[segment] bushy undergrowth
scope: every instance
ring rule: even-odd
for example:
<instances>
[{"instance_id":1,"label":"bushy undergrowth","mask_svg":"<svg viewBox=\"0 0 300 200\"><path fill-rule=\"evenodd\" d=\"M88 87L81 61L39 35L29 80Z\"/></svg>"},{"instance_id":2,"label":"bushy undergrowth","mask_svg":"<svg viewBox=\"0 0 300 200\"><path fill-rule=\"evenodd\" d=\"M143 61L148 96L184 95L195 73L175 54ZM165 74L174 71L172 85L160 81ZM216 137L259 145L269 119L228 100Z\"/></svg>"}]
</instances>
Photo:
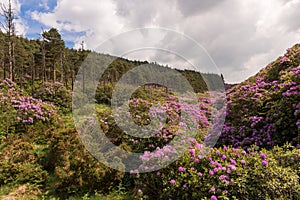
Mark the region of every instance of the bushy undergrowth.
<instances>
[{"instance_id":1,"label":"bushy undergrowth","mask_svg":"<svg viewBox=\"0 0 300 200\"><path fill-rule=\"evenodd\" d=\"M10 136L0 145L0 187L5 186L9 186L13 188L25 184L31 187L38 188L44 197L51 197L65 199L71 196L83 196L86 194L94 194L95 192L99 194L106 194L115 190L122 180L124 173L111 169L92 157L82 144L75 129L68 129L57 132L52 132L43 136L48 139L48 145L37 145L32 142L32 139L24 136Z\"/></svg>"},{"instance_id":2,"label":"bushy undergrowth","mask_svg":"<svg viewBox=\"0 0 300 200\"><path fill-rule=\"evenodd\" d=\"M287 53L268 66L255 76L234 87L228 92L227 99L227 115L226 122L223 129L221 137L219 140L219 145L233 145L237 147L241 146L248 147L252 144L256 143L259 147L271 148L276 145L282 145L286 142L290 142L296 146L300 143L300 105L299 101L300 97L300 45L296 45L292 48L288 49Z\"/></svg>"},{"instance_id":3,"label":"bushy undergrowth","mask_svg":"<svg viewBox=\"0 0 300 200\"><path fill-rule=\"evenodd\" d=\"M2 139L12 133L37 132L41 133L47 129L55 128L58 123L58 115L56 107L53 104L44 102L42 100L34 98L30 96L24 91L18 87L15 83L9 80L5 80L0 83L0 135Z\"/></svg>"},{"instance_id":4,"label":"bushy undergrowth","mask_svg":"<svg viewBox=\"0 0 300 200\"><path fill-rule=\"evenodd\" d=\"M35 153L35 149L31 142L23 137L15 136L10 136L6 141L1 143L1 147L0 156L1 159L0 164L0 185L16 185L28 184L33 185L36 187L42 187L46 182L48 177L48 173L42 167L38 162L38 158Z\"/></svg>"},{"instance_id":5,"label":"bushy undergrowth","mask_svg":"<svg viewBox=\"0 0 300 200\"><path fill-rule=\"evenodd\" d=\"M107 193L113 188L117 186L123 176L123 173L108 167L96 160L86 149L81 142L75 128L57 133L53 133L50 138L48 150L42 160L43 167L50 173L51 179L48 183L48 186L52 193L65 198L71 195L79 194L92 193L97 190L98 192Z\"/></svg>"},{"instance_id":6,"label":"bushy undergrowth","mask_svg":"<svg viewBox=\"0 0 300 200\"><path fill-rule=\"evenodd\" d=\"M34 97L43 101L52 103L64 113L70 112L72 104L71 93L62 83L58 82L53 83L51 82L47 82L43 84L39 83L40 84L35 84L34 89Z\"/></svg>"},{"instance_id":7,"label":"bushy undergrowth","mask_svg":"<svg viewBox=\"0 0 300 200\"><path fill-rule=\"evenodd\" d=\"M206 151L197 142L194 147L190 149L183 158L164 169L151 173L136 175L136 196L143 199L300 199L299 177L297 173L299 169L299 165L297 160L291 161L296 154L300 155L300 150L290 150L279 148L269 151L264 150L259 151L257 147L250 148L246 151L242 149L229 147L217 148L211 149L208 154L202 154ZM282 151L281 152L284 158L278 155L278 151ZM289 164L283 162L283 160L289 160ZM290 155L292 159L287 159Z\"/></svg>"},{"instance_id":8,"label":"bushy undergrowth","mask_svg":"<svg viewBox=\"0 0 300 200\"><path fill-rule=\"evenodd\" d=\"M42 191L42 198L55 198L66 199L72 196L87 199L89 195L101 198L109 192L121 194L137 199L213 199L300 199L300 175L299 100L300 70L299 66L300 48L298 44L293 48L288 50L287 54L274 62L256 76L229 90L228 95L227 118L217 147L209 148L202 144L210 127L215 110L210 106L211 100L207 93L196 96L200 101L196 104L190 104L192 100L186 97L184 101L161 88L148 90L141 88L133 94L125 110L118 113L125 128L130 118L137 125L155 125L153 130L149 131L132 126L131 132L149 134L152 138L141 138L125 134L124 129L117 124L111 109L106 106L96 106L101 127L111 141L126 150L134 152L141 152L139 167L126 174L109 168L94 158L83 145L70 119L71 95L60 83L46 83L35 87L36 92L33 98L9 80L4 80L0 85L0 186L15 187L26 184ZM196 133L193 137L185 137L179 143L187 143L189 148L180 158L167 167L147 173L141 173L157 167L160 161L169 159L177 153L176 149L169 145L178 135ZM106 104L110 104L112 84L98 86L96 93L96 101ZM57 119L61 114L67 125L59 127ZM185 112L192 120L181 121ZM95 123L93 118L82 119L87 123ZM92 104L85 109L93 109ZM125 115L128 110L131 116Z\"/></svg>"}]
</instances>

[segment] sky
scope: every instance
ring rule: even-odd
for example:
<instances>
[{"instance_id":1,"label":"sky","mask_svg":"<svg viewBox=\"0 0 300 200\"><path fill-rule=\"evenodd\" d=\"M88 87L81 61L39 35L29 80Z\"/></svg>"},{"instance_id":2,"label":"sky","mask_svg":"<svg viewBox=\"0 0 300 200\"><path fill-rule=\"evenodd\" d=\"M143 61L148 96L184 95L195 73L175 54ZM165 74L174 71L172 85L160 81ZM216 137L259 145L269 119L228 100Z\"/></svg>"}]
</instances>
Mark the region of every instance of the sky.
<instances>
[{"instance_id":1,"label":"sky","mask_svg":"<svg viewBox=\"0 0 300 200\"><path fill-rule=\"evenodd\" d=\"M12 0L16 19L17 34L33 39L39 38L42 30L47 30L52 27L57 28L65 41L67 46L71 48L79 48L81 42L85 41L85 48L95 50L100 44L116 35L138 28L151 27L169 29L185 35L191 38L203 47L216 65L220 73L224 75L226 82L231 83L240 82L255 74L269 63L285 53L286 49L300 42L300 0L196 0L125 0ZM143 51L126 56L131 59L155 61L163 64L174 65L179 64L173 56L146 51ZM190 52L189 60L199 60L197 53L190 51L190 46L182 44L175 44L183 52ZM170 45L170 42L177 43L164 35L156 37L162 45ZM136 40L130 42L141 42L146 41L145 34L140 34ZM9 0L0 0L1 3L5 3ZM106 53L114 55L114 51Z\"/></svg>"}]
</instances>

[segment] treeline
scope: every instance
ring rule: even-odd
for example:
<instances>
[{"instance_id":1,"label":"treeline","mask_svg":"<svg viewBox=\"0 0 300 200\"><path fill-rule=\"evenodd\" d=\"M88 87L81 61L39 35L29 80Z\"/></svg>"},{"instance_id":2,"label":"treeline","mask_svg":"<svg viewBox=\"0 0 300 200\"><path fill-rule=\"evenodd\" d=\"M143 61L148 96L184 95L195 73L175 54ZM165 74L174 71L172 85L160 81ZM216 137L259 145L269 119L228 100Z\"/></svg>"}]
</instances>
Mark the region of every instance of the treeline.
<instances>
[{"instance_id":1,"label":"treeline","mask_svg":"<svg viewBox=\"0 0 300 200\"><path fill-rule=\"evenodd\" d=\"M91 52L90 50L84 50L83 45L81 49L70 49L65 46L65 43L57 29L53 28L42 33L40 39L31 40L21 37L12 35L8 38L7 33L0 32L0 41L2 44L0 47L0 79L10 78L20 86L32 86L36 83L55 82L63 83L66 88L72 90L77 73L83 62ZM111 90L115 84L122 76L128 72L131 74L132 80L143 82L148 80L151 75L164 77L161 72L171 70L170 68L153 63L149 63L146 61L132 61L122 58L118 58L103 54L97 54L104 63L108 60L113 60L107 68L98 82L100 89L105 89L106 96L110 96ZM186 78L193 88L195 92L203 92L209 90L221 89L224 85L222 77L216 74L201 73L190 70L179 70L175 70L180 73ZM146 71L143 73L132 73L129 71L140 65L154 66L155 70ZM180 82L173 80L173 86L177 88L182 87ZM93 71L91 72L86 72L85 76L93 76L97 72ZM12 48L8 47L12 44Z\"/></svg>"},{"instance_id":2,"label":"treeline","mask_svg":"<svg viewBox=\"0 0 300 200\"><path fill-rule=\"evenodd\" d=\"M81 50L70 49L66 48L65 44L57 30L53 28L48 31L43 32L41 39L31 40L17 36L12 37L13 42L12 49L12 53L9 53L9 40L6 33L0 32L0 41L2 44L0 47L0 75L1 79L10 78L19 85L23 85L34 84L34 82L61 82L68 88L72 89L75 76L82 62L90 51L79 49Z\"/></svg>"},{"instance_id":3,"label":"treeline","mask_svg":"<svg viewBox=\"0 0 300 200\"><path fill-rule=\"evenodd\" d=\"M8 0L8 4L1 4L1 13L2 17L0 22L1 26L0 35L0 41L2 45L0 47L0 80L8 78L15 82L19 85L31 88L33 93L34 83L57 82L63 83L66 88L72 90L77 73L83 62L92 51L84 50L84 42L79 50L67 48L58 30L54 28L42 32L39 39L31 40L15 35L15 18L11 3L11 0ZM105 89L104 93L110 95L111 89L120 78L128 72L131 73L131 80L143 82L147 80L151 75L157 78L164 79L165 82L172 82L172 87L177 88L183 87L181 81L176 81L176 76L174 79L165 77L166 73L159 73L166 70L173 71L169 68L153 63L149 63L146 61L132 61L122 58L118 58L103 54L96 54L98 62L100 65L111 61L105 71L101 79L93 84L99 84L100 89ZM175 70L184 76L193 88L195 92L203 92L209 90L213 90L224 89L224 81L222 75L212 74L207 74L189 70ZM133 73L129 71L138 66L147 64L153 67L147 71L147 70L142 73ZM82 73L82 81L83 91L86 91L85 84L86 78L95 77L96 71ZM92 63L84 63L90 65Z\"/></svg>"}]
</instances>

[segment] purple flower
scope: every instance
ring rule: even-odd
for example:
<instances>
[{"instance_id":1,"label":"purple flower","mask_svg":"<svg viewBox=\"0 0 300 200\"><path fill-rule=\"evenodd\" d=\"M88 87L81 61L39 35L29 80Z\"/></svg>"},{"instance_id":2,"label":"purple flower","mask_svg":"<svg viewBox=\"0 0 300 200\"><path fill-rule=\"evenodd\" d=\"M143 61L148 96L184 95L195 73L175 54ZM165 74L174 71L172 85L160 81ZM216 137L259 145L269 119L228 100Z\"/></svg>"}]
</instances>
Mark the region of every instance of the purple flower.
<instances>
[{"instance_id":1,"label":"purple flower","mask_svg":"<svg viewBox=\"0 0 300 200\"><path fill-rule=\"evenodd\" d=\"M268 164L269 163L265 160L263 160L262 163L262 165L267 166Z\"/></svg>"},{"instance_id":2,"label":"purple flower","mask_svg":"<svg viewBox=\"0 0 300 200\"><path fill-rule=\"evenodd\" d=\"M241 163L244 164L245 164L245 160L241 160Z\"/></svg>"},{"instance_id":3,"label":"purple flower","mask_svg":"<svg viewBox=\"0 0 300 200\"><path fill-rule=\"evenodd\" d=\"M130 174L138 174L140 172L137 170L130 170Z\"/></svg>"},{"instance_id":4,"label":"purple flower","mask_svg":"<svg viewBox=\"0 0 300 200\"><path fill-rule=\"evenodd\" d=\"M211 200L217 200L217 197L214 195L212 195L211 198Z\"/></svg>"},{"instance_id":5,"label":"purple flower","mask_svg":"<svg viewBox=\"0 0 300 200\"><path fill-rule=\"evenodd\" d=\"M218 168L214 168L214 172L218 172L220 170Z\"/></svg>"},{"instance_id":6,"label":"purple flower","mask_svg":"<svg viewBox=\"0 0 300 200\"><path fill-rule=\"evenodd\" d=\"M170 182L170 184L173 184L171 185L175 184L175 180L173 178Z\"/></svg>"},{"instance_id":7,"label":"purple flower","mask_svg":"<svg viewBox=\"0 0 300 200\"><path fill-rule=\"evenodd\" d=\"M195 155L195 149L190 149L189 152L192 157L196 156Z\"/></svg>"},{"instance_id":8,"label":"purple flower","mask_svg":"<svg viewBox=\"0 0 300 200\"><path fill-rule=\"evenodd\" d=\"M179 167L178 170L180 172L182 172L186 170L187 169L183 167Z\"/></svg>"},{"instance_id":9,"label":"purple flower","mask_svg":"<svg viewBox=\"0 0 300 200\"><path fill-rule=\"evenodd\" d=\"M200 149L204 146L203 145L198 143L195 145L195 149Z\"/></svg>"},{"instance_id":10,"label":"purple flower","mask_svg":"<svg viewBox=\"0 0 300 200\"><path fill-rule=\"evenodd\" d=\"M227 158L226 155L222 155L221 160L223 160Z\"/></svg>"},{"instance_id":11,"label":"purple flower","mask_svg":"<svg viewBox=\"0 0 300 200\"><path fill-rule=\"evenodd\" d=\"M280 63L289 62L290 62L290 59L286 57L284 57L280 59Z\"/></svg>"},{"instance_id":12,"label":"purple flower","mask_svg":"<svg viewBox=\"0 0 300 200\"><path fill-rule=\"evenodd\" d=\"M214 186L213 188L212 186L211 191L213 191L214 193L215 189Z\"/></svg>"},{"instance_id":13,"label":"purple flower","mask_svg":"<svg viewBox=\"0 0 300 200\"><path fill-rule=\"evenodd\" d=\"M225 175L221 175L219 178L219 180L224 180L225 179L229 177Z\"/></svg>"},{"instance_id":14,"label":"purple flower","mask_svg":"<svg viewBox=\"0 0 300 200\"><path fill-rule=\"evenodd\" d=\"M260 158L265 159L267 158L266 154L262 153L260 154Z\"/></svg>"},{"instance_id":15,"label":"purple flower","mask_svg":"<svg viewBox=\"0 0 300 200\"><path fill-rule=\"evenodd\" d=\"M209 173L210 175L214 175L214 171L210 170Z\"/></svg>"},{"instance_id":16,"label":"purple flower","mask_svg":"<svg viewBox=\"0 0 300 200\"><path fill-rule=\"evenodd\" d=\"M198 171L197 176L201 177L202 175L203 174L199 172Z\"/></svg>"},{"instance_id":17,"label":"purple flower","mask_svg":"<svg viewBox=\"0 0 300 200\"><path fill-rule=\"evenodd\" d=\"M142 193L142 190L140 189L138 189L138 193Z\"/></svg>"},{"instance_id":18,"label":"purple flower","mask_svg":"<svg viewBox=\"0 0 300 200\"><path fill-rule=\"evenodd\" d=\"M235 160L231 158L230 160L232 165L236 165L236 161Z\"/></svg>"}]
</instances>

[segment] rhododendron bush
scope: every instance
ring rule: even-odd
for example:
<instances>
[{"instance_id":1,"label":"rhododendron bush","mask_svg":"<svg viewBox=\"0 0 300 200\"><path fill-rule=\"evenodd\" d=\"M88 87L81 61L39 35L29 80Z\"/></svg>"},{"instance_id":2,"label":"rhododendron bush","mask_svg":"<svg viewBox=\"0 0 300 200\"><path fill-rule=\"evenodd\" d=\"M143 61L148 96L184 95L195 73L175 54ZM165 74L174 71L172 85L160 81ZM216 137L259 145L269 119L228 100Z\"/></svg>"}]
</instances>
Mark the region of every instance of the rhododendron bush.
<instances>
[{"instance_id":1,"label":"rhododendron bush","mask_svg":"<svg viewBox=\"0 0 300 200\"><path fill-rule=\"evenodd\" d=\"M26 131L28 127L39 124L39 128L45 127L47 126L56 124L58 119L57 116L57 112L55 106L49 103L46 103L41 100L33 98L20 89L15 83L9 80L5 80L0 83L0 117L1 125L0 130L2 136L6 136L11 132L19 132Z\"/></svg>"},{"instance_id":2,"label":"rhododendron bush","mask_svg":"<svg viewBox=\"0 0 300 200\"><path fill-rule=\"evenodd\" d=\"M253 146L245 150L240 148L235 148L224 146L220 148L206 149L200 144L195 141L186 154L182 158L166 168L151 173L131 175L136 177L136 195L143 199L239 199L299 199L300 190L299 185L299 161L300 149L289 150L277 147L273 151L259 150L257 146ZM282 157L277 155L289 155L290 158ZM289 162L288 167L286 162Z\"/></svg>"},{"instance_id":3,"label":"rhododendron bush","mask_svg":"<svg viewBox=\"0 0 300 200\"><path fill-rule=\"evenodd\" d=\"M27 184L38 188L44 194L38 197L42 199L72 199L72 194L81 199L100 192L104 194L119 190L122 199L146 199L209 199L213 200L244 199L291 199L300 200L300 77L300 45L296 45L256 75L228 90L225 98L218 92L209 92L193 94L187 92L179 95L171 90L151 85L137 89L125 104L119 99L109 107L107 99L102 93L115 84L111 83L96 92L96 102L107 103L94 105L92 101L79 110L75 105L73 114L80 116L79 121L84 122L75 128L71 113L71 93L61 83L55 82L36 83L31 87L32 97L10 80L3 80L0 84L0 174L0 196L5 185ZM104 150L92 156L85 142L94 137L91 133L94 129L94 125L100 125L110 142L130 153L119 156L119 150L106 153L107 148L99 137L89 143L93 148ZM106 157L109 153L126 172L120 172L100 162L96 158ZM137 160L131 159L131 153L137 153ZM82 93L78 99L83 102L86 97ZM58 126L61 121L65 122L62 126ZM87 132L80 133L80 129Z\"/></svg>"},{"instance_id":4,"label":"rhododendron bush","mask_svg":"<svg viewBox=\"0 0 300 200\"><path fill-rule=\"evenodd\" d=\"M221 137L219 140L219 145L226 144L234 145L236 147L243 146L248 147L252 144L256 144L261 147L271 148L275 145L282 145L286 142L290 142L295 145L300 144L300 105L299 101L300 97L300 45L296 45L294 48L288 49L287 53L268 66L255 76L228 91L227 100L227 115L226 122L223 129Z\"/></svg>"},{"instance_id":5,"label":"rhododendron bush","mask_svg":"<svg viewBox=\"0 0 300 200\"><path fill-rule=\"evenodd\" d=\"M34 88L35 92L33 95L34 98L40 99L45 102L49 102L53 104L60 110L65 113L70 112L71 110L71 92L68 90L66 88L62 83L58 82L46 82L42 84L35 84Z\"/></svg>"},{"instance_id":6,"label":"rhododendron bush","mask_svg":"<svg viewBox=\"0 0 300 200\"><path fill-rule=\"evenodd\" d=\"M181 158L165 168L148 173L142 173L145 171L154 169L163 161L159 158L168 158L173 156L177 153L175 149L168 145L174 137L175 128L178 123L171 124L178 121L180 110L188 108L188 105L179 103L174 99L165 102L163 108L169 111L167 115L169 119L167 124L161 124L161 128L157 129L155 134L150 140L140 139L131 139L127 136L123 136L121 143L125 141L133 150L145 152L140 156L142 163L138 169L130 171L130 176L135 182L135 190L134 195L139 199L239 199L242 197L245 199L297 199L300 193L299 182L299 160L300 150L292 146L284 149L277 147L270 151L251 145L247 148L224 146L217 148L208 148L203 143L204 136L211 122L209 116L212 115L209 103L210 101L208 96L201 99L199 112L194 112L197 124L198 132L195 138L191 138L185 142L190 143L190 147ZM138 124L146 124L153 116L160 118L163 111L157 108L149 109L153 104L143 99L134 98L130 100L131 112L132 116L136 119ZM115 130L108 127L116 126L113 120L113 115L108 113L109 116L100 120L103 127L107 132ZM263 119L260 117L251 117L252 124L248 125L254 127Z\"/></svg>"},{"instance_id":7,"label":"rhododendron bush","mask_svg":"<svg viewBox=\"0 0 300 200\"><path fill-rule=\"evenodd\" d=\"M129 101L127 109L124 109L116 116L120 118L117 120L123 124L117 124L114 119L115 115L109 110L99 114L100 122L102 128L111 141L118 145L121 144L125 144L134 152L144 152L145 160L148 152L152 152L157 150L162 152L165 150L171 150L173 148L167 145L174 140L175 136L179 136L188 140L190 135L193 135L199 139L203 140L205 135L205 130L207 130L210 124L211 111L209 98L209 94L203 94L198 96L201 100L197 103L189 103L186 98L185 101L180 101L171 94L167 98L160 101L156 101L152 102L141 98L133 98ZM123 112L127 112L130 109L130 114L133 120L136 124L147 126L151 121L151 128L146 127L139 129L139 127L133 126L128 126L132 122L128 122L129 118L126 115L122 116ZM140 137L136 137L129 134L125 134L126 126L129 127L128 131L149 136L144 138ZM183 112L188 113L188 119L181 121ZM155 160L162 156L156 156ZM149 158L149 162L154 162ZM153 154L149 154L150 158ZM146 166L150 168L154 166ZM125 130L122 129L124 126ZM174 155L176 154L173 150Z\"/></svg>"}]
</instances>

